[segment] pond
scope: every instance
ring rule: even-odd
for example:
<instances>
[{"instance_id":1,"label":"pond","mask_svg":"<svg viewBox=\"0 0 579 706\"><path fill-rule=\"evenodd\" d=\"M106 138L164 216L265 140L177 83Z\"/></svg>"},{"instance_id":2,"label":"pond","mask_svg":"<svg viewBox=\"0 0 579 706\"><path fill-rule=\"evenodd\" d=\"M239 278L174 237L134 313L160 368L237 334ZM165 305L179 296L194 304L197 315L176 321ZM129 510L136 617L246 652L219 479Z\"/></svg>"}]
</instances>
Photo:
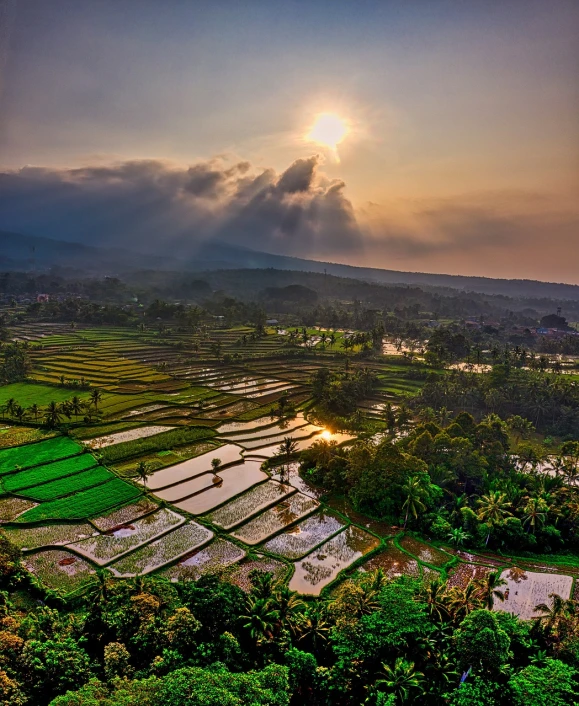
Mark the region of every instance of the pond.
<instances>
[{"instance_id":1,"label":"pond","mask_svg":"<svg viewBox=\"0 0 579 706\"><path fill-rule=\"evenodd\" d=\"M303 594L318 595L324 587L337 577L338 573L349 566L355 561L379 546L379 539L355 526L351 526L329 540L305 558L295 564L295 571L289 583L289 588Z\"/></svg>"}]
</instances>

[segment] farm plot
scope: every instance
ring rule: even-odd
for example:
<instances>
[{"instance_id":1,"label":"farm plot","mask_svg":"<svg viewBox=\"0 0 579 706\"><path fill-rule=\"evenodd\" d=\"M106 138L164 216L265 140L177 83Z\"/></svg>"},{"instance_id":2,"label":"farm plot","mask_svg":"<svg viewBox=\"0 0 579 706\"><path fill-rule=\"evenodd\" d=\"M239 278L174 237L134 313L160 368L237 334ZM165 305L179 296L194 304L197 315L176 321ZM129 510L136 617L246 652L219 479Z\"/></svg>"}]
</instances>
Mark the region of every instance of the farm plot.
<instances>
[{"instance_id":1,"label":"farm plot","mask_svg":"<svg viewBox=\"0 0 579 706\"><path fill-rule=\"evenodd\" d=\"M211 472L207 472L182 482L159 491L154 491L155 495L163 500L171 503L188 498L204 491L220 482L220 477Z\"/></svg>"},{"instance_id":2,"label":"farm plot","mask_svg":"<svg viewBox=\"0 0 579 706\"><path fill-rule=\"evenodd\" d=\"M227 540L218 538L206 547L196 550L187 558L175 565L161 570L159 574L173 581L182 580L195 580L204 574L211 573L218 573L227 567L245 558L246 552Z\"/></svg>"},{"instance_id":3,"label":"farm plot","mask_svg":"<svg viewBox=\"0 0 579 706\"><path fill-rule=\"evenodd\" d=\"M244 445L244 442L256 439L266 439L266 443L269 443L266 438L271 436L276 437L282 434L288 435L291 432L307 425L307 421L303 417L303 415L299 415L295 419L262 428L256 430L255 424L248 426L246 430L235 433L228 433L226 437L228 441L239 443ZM224 434L222 428L219 428L218 433L220 436ZM322 430L320 427L314 427L309 424L310 428Z\"/></svg>"},{"instance_id":4,"label":"farm plot","mask_svg":"<svg viewBox=\"0 0 579 706\"><path fill-rule=\"evenodd\" d=\"M299 475L299 462L292 462L288 464L283 464L286 470L283 479L303 494L315 499L320 499L326 492L323 488L318 488L310 484ZM281 482L282 478L282 473L273 473L272 478Z\"/></svg>"},{"instance_id":5,"label":"farm plot","mask_svg":"<svg viewBox=\"0 0 579 706\"><path fill-rule=\"evenodd\" d=\"M188 460L155 472L148 477L147 482L147 487L151 490L156 490L176 484L205 473L211 470L211 461L215 458L219 458L221 466L240 461L242 449L238 446L233 444L226 444L209 452Z\"/></svg>"},{"instance_id":6,"label":"farm plot","mask_svg":"<svg viewBox=\"0 0 579 706\"><path fill-rule=\"evenodd\" d=\"M363 565L363 570L368 571L373 571L377 569L382 569L389 578L395 578L403 575L418 578L420 575L420 566L418 561L396 547L394 544L390 543L385 550L372 556Z\"/></svg>"},{"instance_id":7,"label":"farm plot","mask_svg":"<svg viewBox=\"0 0 579 706\"><path fill-rule=\"evenodd\" d=\"M141 519L113 530L106 534L100 534L74 543L69 546L80 554L100 565L105 565L160 536L184 523L185 519L180 515L170 510L163 508L158 511Z\"/></svg>"},{"instance_id":8,"label":"farm plot","mask_svg":"<svg viewBox=\"0 0 579 706\"><path fill-rule=\"evenodd\" d=\"M234 565L227 577L230 582L236 585L246 592L249 592L252 586L250 576L253 570L273 573L273 582L281 582L288 571L288 566L280 561L258 554L256 559L251 559L247 558Z\"/></svg>"},{"instance_id":9,"label":"farm plot","mask_svg":"<svg viewBox=\"0 0 579 706\"><path fill-rule=\"evenodd\" d=\"M100 517L94 518L90 520L95 527L102 532L107 532L117 528L122 525L129 523L150 513L154 510L158 509L158 505L146 497L143 497L136 502L126 506Z\"/></svg>"},{"instance_id":10,"label":"farm plot","mask_svg":"<svg viewBox=\"0 0 579 706\"><path fill-rule=\"evenodd\" d=\"M272 424L271 416L269 412L266 414L262 411L260 416L252 421L231 421L220 424L218 431L219 435L226 435L229 440L232 435L243 435L246 433L251 433L261 428L264 432L269 428L278 424ZM303 420L303 415L298 415L296 419Z\"/></svg>"},{"instance_id":11,"label":"farm plot","mask_svg":"<svg viewBox=\"0 0 579 706\"><path fill-rule=\"evenodd\" d=\"M9 522L15 520L18 516L22 514L27 510L35 506L37 503L21 498L11 496L9 497L0 497L0 523Z\"/></svg>"},{"instance_id":12,"label":"farm plot","mask_svg":"<svg viewBox=\"0 0 579 706\"><path fill-rule=\"evenodd\" d=\"M510 568L503 571L501 576L507 583L501 590L508 591L504 601L495 601L494 610L514 613L524 620L529 620L543 614L535 609L540 604L552 605L553 601L550 594L555 594L566 600L570 598L573 578L567 575L529 572L516 568Z\"/></svg>"},{"instance_id":13,"label":"farm plot","mask_svg":"<svg viewBox=\"0 0 579 706\"><path fill-rule=\"evenodd\" d=\"M35 467L25 471L18 472L4 476L1 480L1 484L5 491L15 493L31 488L40 484L58 480L92 468L96 466L96 461L91 455L87 453Z\"/></svg>"},{"instance_id":14,"label":"farm plot","mask_svg":"<svg viewBox=\"0 0 579 706\"><path fill-rule=\"evenodd\" d=\"M9 399L15 399L19 404L25 408L33 404L41 406L47 405L52 401L59 403L69 399L74 395L82 399L87 398L90 393L86 391L78 390L72 390L65 387L60 387L33 383L22 382L1 386L0 389L0 407L4 406Z\"/></svg>"},{"instance_id":15,"label":"farm plot","mask_svg":"<svg viewBox=\"0 0 579 706\"><path fill-rule=\"evenodd\" d=\"M94 438L85 442L91 449L99 449L104 447L148 437L168 431L176 427L156 426L146 426L144 427L139 427L129 430L123 431L100 437Z\"/></svg>"},{"instance_id":16,"label":"farm plot","mask_svg":"<svg viewBox=\"0 0 579 706\"><path fill-rule=\"evenodd\" d=\"M223 482L212 486L205 491L183 501L174 503L178 508L195 515L203 514L213 509L268 478L267 474L260 470L260 462L246 461L244 463L221 470L218 473Z\"/></svg>"},{"instance_id":17,"label":"farm plot","mask_svg":"<svg viewBox=\"0 0 579 706\"><path fill-rule=\"evenodd\" d=\"M320 505L317 501L300 493L295 494L279 503L265 512L251 520L233 532L232 536L249 545L259 544L274 534L288 527L317 509Z\"/></svg>"},{"instance_id":18,"label":"farm plot","mask_svg":"<svg viewBox=\"0 0 579 706\"><path fill-rule=\"evenodd\" d=\"M379 546L380 540L357 527L352 525L339 534L335 536L305 558L295 564L295 571L289 583L289 588L303 594L319 595L322 588L335 579L340 571L349 566L355 561Z\"/></svg>"},{"instance_id":19,"label":"farm plot","mask_svg":"<svg viewBox=\"0 0 579 706\"><path fill-rule=\"evenodd\" d=\"M318 434L323 430L319 427L309 424L288 432L269 437L260 437L259 435L239 442L244 448L248 450L270 445L275 443L278 446L283 442L285 438L289 438L298 440L308 438L314 434Z\"/></svg>"},{"instance_id":20,"label":"farm plot","mask_svg":"<svg viewBox=\"0 0 579 706\"><path fill-rule=\"evenodd\" d=\"M80 540L86 539L96 534L94 529L89 523L80 523L76 524L58 524L20 528L8 527L4 530L10 541L16 546L22 550L31 550L43 547L67 545Z\"/></svg>"},{"instance_id":21,"label":"farm plot","mask_svg":"<svg viewBox=\"0 0 579 706\"><path fill-rule=\"evenodd\" d=\"M101 449L101 456L108 463L114 463L132 457L140 456L148 453L162 451L188 445L201 440L207 440L216 435L214 430L202 427L180 427L150 436L108 446Z\"/></svg>"},{"instance_id":22,"label":"farm plot","mask_svg":"<svg viewBox=\"0 0 579 706\"><path fill-rule=\"evenodd\" d=\"M38 429L29 427L13 426L0 426L0 449L31 443L43 440L56 436L58 432Z\"/></svg>"},{"instance_id":23,"label":"farm plot","mask_svg":"<svg viewBox=\"0 0 579 706\"><path fill-rule=\"evenodd\" d=\"M96 486L100 486L108 481L115 479L115 475L105 468L100 466L95 466L94 468L75 474L75 475L51 481L26 490L21 491L21 494L33 500L41 502L45 501L49 501L83 491ZM106 493L106 488L102 487L102 492Z\"/></svg>"},{"instance_id":24,"label":"farm plot","mask_svg":"<svg viewBox=\"0 0 579 706\"><path fill-rule=\"evenodd\" d=\"M209 521L225 530L229 530L264 509L295 492L293 487L271 480L257 486L218 509L207 517Z\"/></svg>"},{"instance_id":25,"label":"farm plot","mask_svg":"<svg viewBox=\"0 0 579 706\"><path fill-rule=\"evenodd\" d=\"M345 523L334 513L323 510L321 512L304 520L295 526L265 543L262 547L267 551L289 559L297 559L307 554L317 546L329 539L331 536L344 529Z\"/></svg>"},{"instance_id":26,"label":"farm plot","mask_svg":"<svg viewBox=\"0 0 579 706\"><path fill-rule=\"evenodd\" d=\"M66 594L75 590L91 579L96 573L89 563L70 552L63 550L49 550L26 556L23 562L24 567L39 578L47 586Z\"/></svg>"},{"instance_id":27,"label":"farm plot","mask_svg":"<svg viewBox=\"0 0 579 706\"><path fill-rule=\"evenodd\" d=\"M443 566L453 558L444 552L422 542L410 536L405 536L400 542L401 547L420 560L420 562L440 567Z\"/></svg>"},{"instance_id":28,"label":"farm plot","mask_svg":"<svg viewBox=\"0 0 579 706\"><path fill-rule=\"evenodd\" d=\"M334 440L338 445L354 438L350 435L342 433L336 433L332 434L323 432L306 439L297 440L297 451L302 451L307 449L314 443L321 438L328 441ZM258 448L248 449L248 455L268 459L279 453L279 444L284 440L282 436L280 441L276 444Z\"/></svg>"},{"instance_id":29,"label":"farm plot","mask_svg":"<svg viewBox=\"0 0 579 706\"><path fill-rule=\"evenodd\" d=\"M461 562L449 574L447 585L450 587L458 586L459 588L464 590L471 581L477 581L485 578L488 573L493 570L491 567Z\"/></svg>"},{"instance_id":30,"label":"farm plot","mask_svg":"<svg viewBox=\"0 0 579 706\"><path fill-rule=\"evenodd\" d=\"M22 446L7 448L0 450L0 475L12 472L18 469L25 469L78 454L83 451L83 447L68 437L55 437L50 439Z\"/></svg>"},{"instance_id":31,"label":"farm plot","mask_svg":"<svg viewBox=\"0 0 579 706\"><path fill-rule=\"evenodd\" d=\"M139 574L147 574L189 553L209 541L215 535L212 531L194 522L190 522L173 530L154 541L137 549L123 558L109 565L109 569L118 577L130 577Z\"/></svg>"},{"instance_id":32,"label":"farm plot","mask_svg":"<svg viewBox=\"0 0 579 706\"><path fill-rule=\"evenodd\" d=\"M83 519L102 514L108 510L134 500L142 494L141 490L118 478L114 478L102 486L97 486L77 493L72 496L45 502L29 510L18 518L18 522L32 522L48 520L68 519L72 520Z\"/></svg>"}]
</instances>

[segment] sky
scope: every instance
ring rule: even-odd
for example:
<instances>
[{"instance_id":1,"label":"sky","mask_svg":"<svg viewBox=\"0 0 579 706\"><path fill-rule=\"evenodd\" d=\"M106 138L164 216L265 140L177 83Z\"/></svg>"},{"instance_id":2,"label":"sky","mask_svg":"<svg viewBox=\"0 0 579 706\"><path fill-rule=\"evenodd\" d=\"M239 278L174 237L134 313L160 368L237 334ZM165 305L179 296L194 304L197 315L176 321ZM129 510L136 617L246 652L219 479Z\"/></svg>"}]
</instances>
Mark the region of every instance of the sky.
<instances>
[{"instance_id":1,"label":"sky","mask_svg":"<svg viewBox=\"0 0 579 706\"><path fill-rule=\"evenodd\" d=\"M121 244L147 251L186 253L203 239L223 240L271 252L392 269L579 282L579 157L579 4L574 0L349 0L0 0L0 229L104 245ZM319 115L330 115L346 132L337 146L319 141Z\"/></svg>"}]
</instances>

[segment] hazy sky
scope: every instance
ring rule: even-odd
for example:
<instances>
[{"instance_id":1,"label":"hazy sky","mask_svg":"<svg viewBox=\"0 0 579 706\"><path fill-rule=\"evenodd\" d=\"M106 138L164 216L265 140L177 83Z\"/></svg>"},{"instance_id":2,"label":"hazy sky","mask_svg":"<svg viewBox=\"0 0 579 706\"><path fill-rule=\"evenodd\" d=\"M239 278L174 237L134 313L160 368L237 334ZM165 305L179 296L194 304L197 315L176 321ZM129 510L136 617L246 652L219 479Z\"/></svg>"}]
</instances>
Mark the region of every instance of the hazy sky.
<instances>
[{"instance_id":1,"label":"hazy sky","mask_svg":"<svg viewBox=\"0 0 579 706\"><path fill-rule=\"evenodd\" d=\"M0 0L0 228L93 242L116 242L122 233L153 250L169 238L182 244L197 238L218 237L277 252L390 268L579 282L579 3L575 0L349 0L264 0ZM336 113L350 128L337 152L305 139L318 113Z\"/></svg>"}]
</instances>

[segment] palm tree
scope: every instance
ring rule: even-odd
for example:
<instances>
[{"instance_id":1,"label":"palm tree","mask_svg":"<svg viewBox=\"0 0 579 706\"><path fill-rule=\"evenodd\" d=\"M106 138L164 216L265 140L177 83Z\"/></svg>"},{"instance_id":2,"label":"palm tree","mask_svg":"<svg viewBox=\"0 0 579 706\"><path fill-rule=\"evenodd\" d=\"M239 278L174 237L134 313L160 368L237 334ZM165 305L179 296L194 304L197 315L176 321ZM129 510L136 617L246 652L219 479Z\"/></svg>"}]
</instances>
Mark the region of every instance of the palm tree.
<instances>
[{"instance_id":1,"label":"palm tree","mask_svg":"<svg viewBox=\"0 0 579 706\"><path fill-rule=\"evenodd\" d=\"M51 428L54 428L61 420L61 416L60 409L56 402L52 401L47 406L44 419L46 424Z\"/></svg>"},{"instance_id":2,"label":"palm tree","mask_svg":"<svg viewBox=\"0 0 579 706\"><path fill-rule=\"evenodd\" d=\"M481 607L481 600L475 583L471 581L463 590L457 586L452 587L445 595L445 602L448 608L449 612L453 617L456 623L460 623L469 613Z\"/></svg>"},{"instance_id":3,"label":"palm tree","mask_svg":"<svg viewBox=\"0 0 579 706\"><path fill-rule=\"evenodd\" d=\"M139 462L136 468L137 473L144 486L145 490L147 489L147 479L151 474L151 470L149 464L145 461L139 461Z\"/></svg>"},{"instance_id":4,"label":"palm tree","mask_svg":"<svg viewBox=\"0 0 579 706\"><path fill-rule=\"evenodd\" d=\"M523 510L525 517L522 524L530 526L534 535L537 526L545 523L549 509L544 499L540 498L529 497Z\"/></svg>"},{"instance_id":5,"label":"palm tree","mask_svg":"<svg viewBox=\"0 0 579 706\"><path fill-rule=\"evenodd\" d=\"M406 495L406 499L402 506L402 510L406 509L404 524L404 530L406 527L408 518L411 513L415 520L418 516L418 513L426 510L426 507L422 500L425 494L423 480L418 476L411 476L402 488L403 493Z\"/></svg>"},{"instance_id":6,"label":"palm tree","mask_svg":"<svg viewBox=\"0 0 579 706\"><path fill-rule=\"evenodd\" d=\"M322 646L327 643L331 627L326 617L326 606L322 603L315 603L308 606L307 612L298 628L300 636L298 641L305 640L310 643L314 651L318 651Z\"/></svg>"},{"instance_id":7,"label":"palm tree","mask_svg":"<svg viewBox=\"0 0 579 706\"><path fill-rule=\"evenodd\" d=\"M431 618L441 623L444 617L448 616L448 610L444 598L444 583L438 579L432 579L422 590L422 596L427 604L429 613Z\"/></svg>"},{"instance_id":8,"label":"palm tree","mask_svg":"<svg viewBox=\"0 0 579 706\"><path fill-rule=\"evenodd\" d=\"M81 401L79 397L75 394L70 401L70 408L76 418L81 414L83 410L83 406Z\"/></svg>"},{"instance_id":9,"label":"palm tree","mask_svg":"<svg viewBox=\"0 0 579 706\"><path fill-rule=\"evenodd\" d=\"M37 423L40 412L40 408L38 404L34 403L29 409L29 413L34 417L35 423L36 421Z\"/></svg>"},{"instance_id":10,"label":"palm tree","mask_svg":"<svg viewBox=\"0 0 579 706\"><path fill-rule=\"evenodd\" d=\"M376 681L376 687L382 688L395 694L397 701L401 703L407 701L412 691L420 688L424 679L424 674L416 670L414 663L406 660L402 657L398 657L392 667L382 662L383 677Z\"/></svg>"},{"instance_id":11,"label":"palm tree","mask_svg":"<svg viewBox=\"0 0 579 706\"><path fill-rule=\"evenodd\" d=\"M270 600L266 599L256 598L250 595L247 600L246 614L240 616L242 627L248 631L252 639L258 647L272 638L274 627L278 619L278 613L272 606Z\"/></svg>"},{"instance_id":12,"label":"palm tree","mask_svg":"<svg viewBox=\"0 0 579 706\"><path fill-rule=\"evenodd\" d=\"M505 579L501 578L500 571L492 571L475 583L478 587L478 594L482 601L485 608L492 610L494 606L494 599L497 598L501 601L504 601L505 597L504 592L500 590L500 587L508 584Z\"/></svg>"},{"instance_id":13,"label":"palm tree","mask_svg":"<svg viewBox=\"0 0 579 706\"><path fill-rule=\"evenodd\" d=\"M282 483L286 483L288 479L289 469L289 465L291 458L298 450L298 442L290 437L285 437L278 448L277 455L281 456L285 458L285 463L282 465L280 473L280 479Z\"/></svg>"},{"instance_id":14,"label":"palm tree","mask_svg":"<svg viewBox=\"0 0 579 706\"><path fill-rule=\"evenodd\" d=\"M294 634L298 633L299 625L301 624L306 607L306 603L298 597L298 593L289 589L288 585L283 585L278 587L274 594L271 604L272 609L276 611L278 615L278 620L281 627L289 629Z\"/></svg>"},{"instance_id":15,"label":"palm tree","mask_svg":"<svg viewBox=\"0 0 579 706\"><path fill-rule=\"evenodd\" d=\"M491 527L502 523L505 518L513 515L509 510L511 504L506 498L506 494L499 491L490 491L488 495L484 495L478 500L479 510L477 514L478 519L482 522L488 523ZM490 528L484 545L488 544L490 536Z\"/></svg>"},{"instance_id":16,"label":"palm tree","mask_svg":"<svg viewBox=\"0 0 579 706\"><path fill-rule=\"evenodd\" d=\"M461 528L455 528L448 533L447 537L455 546L457 548L470 538L470 535Z\"/></svg>"},{"instance_id":17,"label":"palm tree","mask_svg":"<svg viewBox=\"0 0 579 706\"><path fill-rule=\"evenodd\" d=\"M18 404L15 398L9 398L6 403L5 402L4 408L7 414L11 416L14 416L15 409L17 408Z\"/></svg>"},{"instance_id":18,"label":"palm tree","mask_svg":"<svg viewBox=\"0 0 579 706\"><path fill-rule=\"evenodd\" d=\"M98 411L98 405L102 399L102 394L99 389L95 389L91 392L90 399L91 401L94 406L96 411Z\"/></svg>"}]
</instances>

